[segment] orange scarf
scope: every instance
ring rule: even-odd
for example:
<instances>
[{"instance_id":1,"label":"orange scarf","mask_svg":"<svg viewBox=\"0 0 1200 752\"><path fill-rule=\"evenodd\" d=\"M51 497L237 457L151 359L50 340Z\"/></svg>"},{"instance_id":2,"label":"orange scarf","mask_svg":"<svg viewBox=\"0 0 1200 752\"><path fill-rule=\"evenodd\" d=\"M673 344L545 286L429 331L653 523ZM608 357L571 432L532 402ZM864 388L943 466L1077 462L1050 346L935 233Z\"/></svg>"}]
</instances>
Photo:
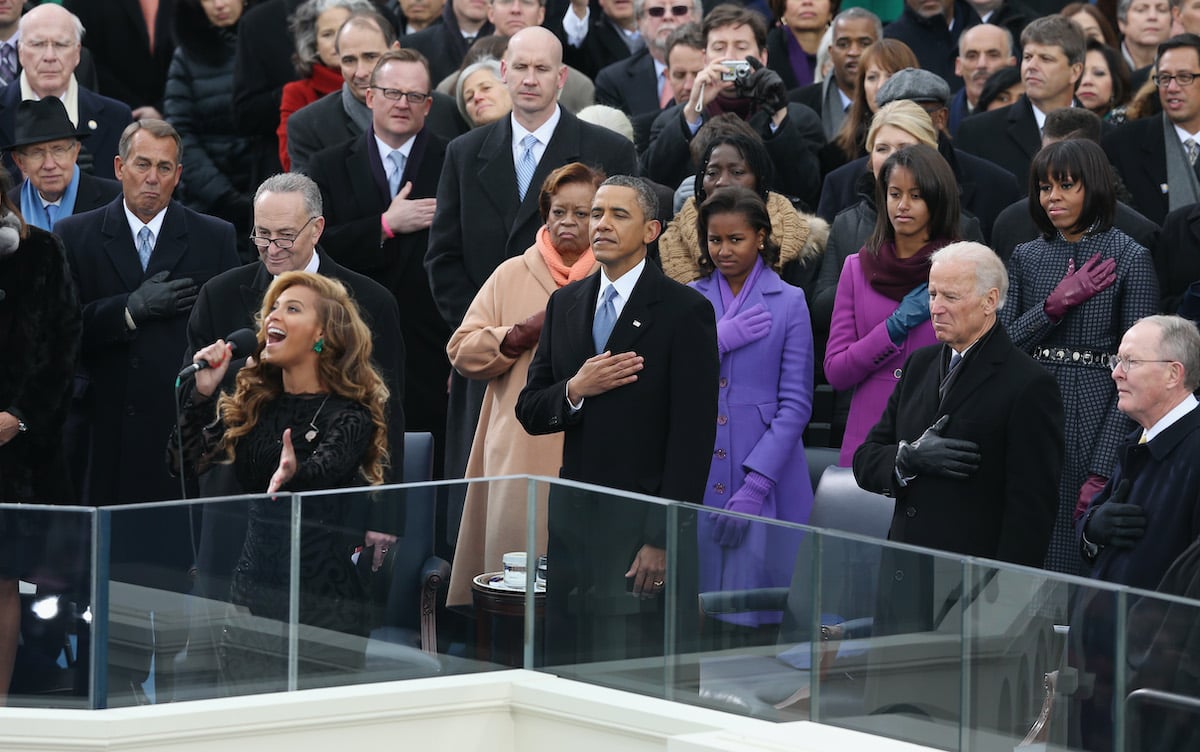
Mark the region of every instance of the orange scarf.
<instances>
[{"instance_id":1,"label":"orange scarf","mask_svg":"<svg viewBox=\"0 0 1200 752\"><path fill-rule=\"evenodd\" d=\"M586 278L596 262L590 247L584 250L574 264L569 267L564 263L560 254L551 243L548 227L543 225L538 232L534 243L546 264L557 287L562 287L569 283Z\"/></svg>"}]
</instances>

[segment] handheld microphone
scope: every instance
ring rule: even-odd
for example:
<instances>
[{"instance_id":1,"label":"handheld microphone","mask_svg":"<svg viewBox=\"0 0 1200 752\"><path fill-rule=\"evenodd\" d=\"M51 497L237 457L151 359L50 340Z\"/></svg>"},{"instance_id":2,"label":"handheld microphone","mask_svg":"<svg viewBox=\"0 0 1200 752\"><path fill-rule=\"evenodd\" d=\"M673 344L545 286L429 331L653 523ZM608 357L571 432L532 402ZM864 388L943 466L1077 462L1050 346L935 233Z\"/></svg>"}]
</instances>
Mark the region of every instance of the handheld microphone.
<instances>
[{"instance_id":1,"label":"handheld microphone","mask_svg":"<svg viewBox=\"0 0 1200 752\"><path fill-rule=\"evenodd\" d=\"M257 337L255 331L249 328L242 328L231 333L225 338L226 342L232 345L232 353L234 357L245 354L247 355L253 353L257 344ZM178 378L180 381L192 377L200 370L212 367L207 361L201 360L187 366L179 372Z\"/></svg>"}]
</instances>

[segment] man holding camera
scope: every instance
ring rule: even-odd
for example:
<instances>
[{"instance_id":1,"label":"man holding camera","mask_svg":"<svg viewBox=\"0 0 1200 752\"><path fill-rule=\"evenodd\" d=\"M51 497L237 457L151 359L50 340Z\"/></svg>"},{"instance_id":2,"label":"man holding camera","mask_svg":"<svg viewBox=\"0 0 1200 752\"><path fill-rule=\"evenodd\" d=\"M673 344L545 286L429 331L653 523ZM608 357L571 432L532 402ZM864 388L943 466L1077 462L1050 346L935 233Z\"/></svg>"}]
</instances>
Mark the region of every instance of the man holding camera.
<instances>
[{"instance_id":1,"label":"man holding camera","mask_svg":"<svg viewBox=\"0 0 1200 752\"><path fill-rule=\"evenodd\" d=\"M705 120L724 113L733 113L746 120L761 136L777 168L775 190L815 208L820 188L820 168L817 154L825 142L820 119L812 109L802 104L788 102L786 88L778 74L767 68L766 27L761 15L739 6L724 3L711 11L704 19L705 67L697 76L688 102L666 109L652 124L649 150L642 156L642 173L655 181L675 187L696 173L698 166L691 162L688 145Z\"/></svg>"}]
</instances>

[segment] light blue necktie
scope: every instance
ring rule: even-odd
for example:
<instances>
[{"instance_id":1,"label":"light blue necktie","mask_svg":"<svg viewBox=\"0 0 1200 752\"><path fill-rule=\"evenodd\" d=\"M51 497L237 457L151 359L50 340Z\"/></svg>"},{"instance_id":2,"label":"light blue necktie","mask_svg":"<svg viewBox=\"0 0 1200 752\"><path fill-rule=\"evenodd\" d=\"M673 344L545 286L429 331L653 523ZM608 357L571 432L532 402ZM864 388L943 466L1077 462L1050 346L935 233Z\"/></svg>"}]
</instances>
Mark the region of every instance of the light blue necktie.
<instances>
[{"instance_id":1,"label":"light blue necktie","mask_svg":"<svg viewBox=\"0 0 1200 752\"><path fill-rule=\"evenodd\" d=\"M604 292L601 304L596 311L594 319L592 332L596 353L602 353L614 327L617 317L614 302L617 292L614 286L609 285Z\"/></svg>"},{"instance_id":2,"label":"light blue necktie","mask_svg":"<svg viewBox=\"0 0 1200 752\"><path fill-rule=\"evenodd\" d=\"M143 227L138 234L137 250L143 271L147 268L153 249L153 240L151 230L147 227Z\"/></svg>"},{"instance_id":3,"label":"light blue necktie","mask_svg":"<svg viewBox=\"0 0 1200 752\"><path fill-rule=\"evenodd\" d=\"M53 229L56 222L60 207L59 205L50 204L46 204L44 208L46 209L49 225L49 229Z\"/></svg>"},{"instance_id":4,"label":"light blue necktie","mask_svg":"<svg viewBox=\"0 0 1200 752\"><path fill-rule=\"evenodd\" d=\"M399 192L406 162L406 158L404 154L398 150L393 150L387 156L388 161L392 164L393 168L391 175L388 179L390 194L393 198Z\"/></svg>"},{"instance_id":5,"label":"light blue necktie","mask_svg":"<svg viewBox=\"0 0 1200 752\"><path fill-rule=\"evenodd\" d=\"M538 163L534 158L533 147L539 142L534 135L530 134L524 137L520 143L524 150L515 167L518 184L519 197L523 201L531 182Z\"/></svg>"}]
</instances>

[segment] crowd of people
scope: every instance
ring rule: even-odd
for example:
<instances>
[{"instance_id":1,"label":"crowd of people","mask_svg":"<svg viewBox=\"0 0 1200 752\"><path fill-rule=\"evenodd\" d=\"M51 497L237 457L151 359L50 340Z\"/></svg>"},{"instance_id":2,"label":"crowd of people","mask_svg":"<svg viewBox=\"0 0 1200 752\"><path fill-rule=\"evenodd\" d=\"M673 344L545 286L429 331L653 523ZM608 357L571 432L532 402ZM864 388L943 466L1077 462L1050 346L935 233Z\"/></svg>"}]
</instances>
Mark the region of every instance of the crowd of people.
<instances>
[{"instance_id":1,"label":"crowd of people","mask_svg":"<svg viewBox=\"0 0 1200 752\"><path fill-rule=\"evenodd\" d=\"M913 0L842 7L834 0L759 0L712 5L693 0L114 0L118 14L91 0L0 5L0 148L11 185L0 200L0 343L17 355L0 363L0 500L101 506L190 496L332 488L398 481L405 430L433 433L439 477L549 474L734 512L805 523L813 500L805 444L836 447L864 488L896 497L891 539L1150 588L1200 532L1200 482L1135 480L1131 497L1116 490L1144 438L1156 464L1189 446L1200 298L1194 214L1200 210L1200 17L1194 0L1024 4L1015 0ZM625 655L661 640L665 583L678 575L681 592L788 584L796 550L740 517L698 516L686 530L695 573L667 571L665 519L566 494L541 500L537 543L554 572L547 617L561 661ZM403 528L398 511L368 500L354 510L306 510L305 623L365 634L362 618L329 619L330 604L366 597L337 589L355 547L378 569ZM472 580L524 545L526 499L511 484L495 483L450 500L451 606L470 606ZM197 557L185 512L146 511L152 540L131 532L112 541L113 575L184 592ZM272 506L250 507L244 535L214 585L253 617L280 613ZM29 572L46 532L8 513L0 518L0 677L8 677L19 630L16 580ZM233 620L220 653L228 673L260 671L246 655L249 629ZM779 614L724 618L725 640L757 641ZM1157 548L1144 566L1106 563L1140 550L1142 536ZM176 372L193 361L211 366L176 386ZM641 597L639 607L606 613L628 590Z\"/></svg>"}]
</instances>

